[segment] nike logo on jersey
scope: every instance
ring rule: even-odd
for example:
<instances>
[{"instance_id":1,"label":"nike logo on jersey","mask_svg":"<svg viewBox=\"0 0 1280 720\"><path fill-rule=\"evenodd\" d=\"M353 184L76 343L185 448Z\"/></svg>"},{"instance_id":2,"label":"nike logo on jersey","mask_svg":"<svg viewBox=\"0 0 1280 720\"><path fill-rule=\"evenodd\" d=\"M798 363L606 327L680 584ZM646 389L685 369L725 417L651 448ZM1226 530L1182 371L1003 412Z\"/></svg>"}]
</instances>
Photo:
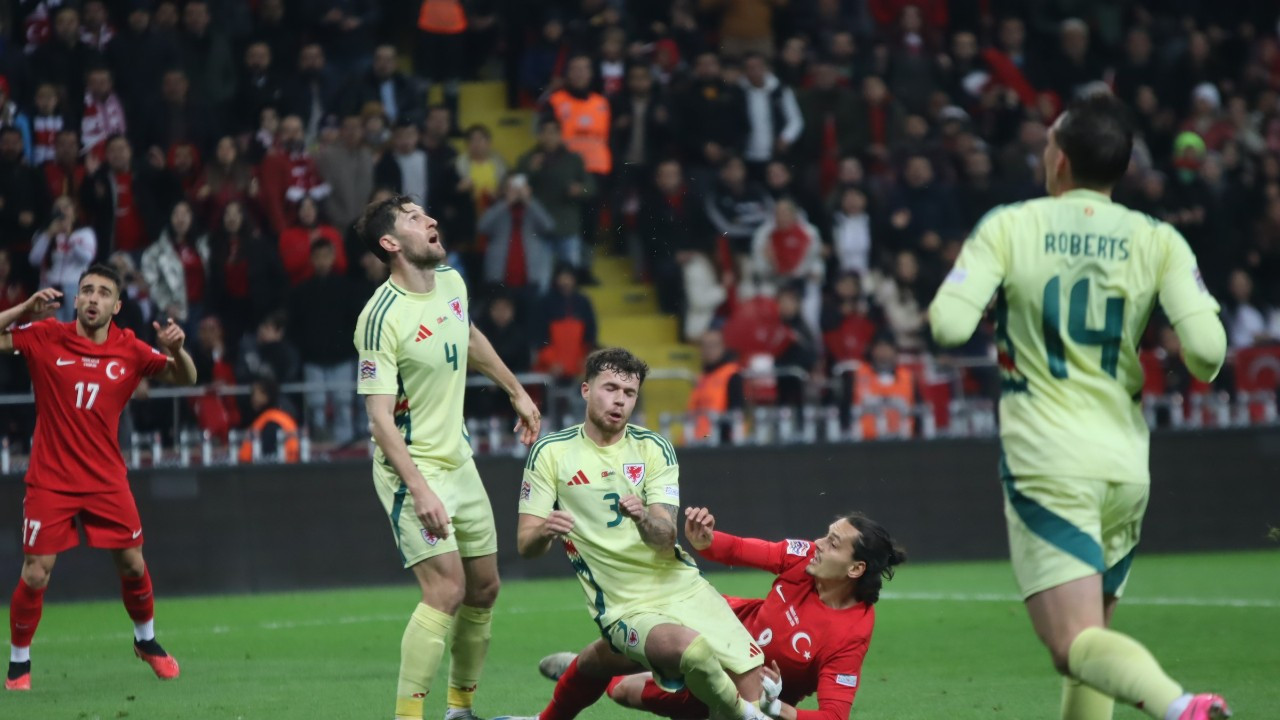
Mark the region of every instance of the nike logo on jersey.
<instances>
[{"instance_id":1,"label":"nike logo on jersey","mask_svg":"<svg viewBox=\"0 0 1280 720\"><path fill-rule=\"evenodd\" d=\"M775 591L783 602L786 602L786 599L783 593L781 585L780 584L774 586Z\"/></svg>"},{"instance_id":2,"label":"nike logo on jersey","mask_svg":"<svg viewBox=\"0 0 1280 720\"><path fill-rule=\"evenodd\" d=\"M570 486L586 485L590 483L584 472L580 470L568 481L567 485Z\"/></svg>"},{"instance_id":3,"label":"nike logo on jersey","mask_svg":"<svg viewBox=\"0 0 1280 720\"><path fill-rule=\"evenodd\" d=\"M63 366L72 365L76 362L74 359L70 360L64 360L61 358L56 359L56 366Z\"/></svg>"},{"instance_id":4,"label":"nike logo on jersey","mask_svg":"<svg viewBox=\"0 0 1280 720\"><path fill-rule=\"evenodd\" d=\"M142 531L140 528L132 533L132 539L136 539L141 535Z\"/></svg>"}]
</instances>

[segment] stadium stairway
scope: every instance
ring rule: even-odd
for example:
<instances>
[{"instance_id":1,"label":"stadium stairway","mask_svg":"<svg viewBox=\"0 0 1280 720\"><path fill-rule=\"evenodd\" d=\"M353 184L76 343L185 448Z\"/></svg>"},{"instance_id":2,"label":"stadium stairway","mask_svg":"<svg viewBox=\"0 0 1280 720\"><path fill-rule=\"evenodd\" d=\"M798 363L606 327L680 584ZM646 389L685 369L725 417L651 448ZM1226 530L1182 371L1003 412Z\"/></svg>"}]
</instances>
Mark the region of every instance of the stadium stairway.
<instances>
[{"instance_id":1,"label":"stadium stairway","mask_svg":"<svg viewBox=\"0 0 1280 720\"><path fill-rule=\"evenodd\" d=\"M686 370L696 375L699 368L697 353L693 347L680 343L677 319L660 313L652 286L635 281L629 258L596 254L592 269L601 284L583 289L592 301L598 318L599 342L604 346L623 346L633 351L656 370ZM494 148L513 168L521 155L533 146L536 112L526 109L506 109L504 85L496 81L465 82L460 89L459 126L464 128L480 122L492 130ZM691 386L687 379L665 379L660 376L647 380L641 395L641 416L636 420L657 428L660 413L684 411ZM432 87L430 102L442 102L441 88ZM465 139L458 139L454 144L460 152L465 152Z\"/></svg>"}]
</instances>

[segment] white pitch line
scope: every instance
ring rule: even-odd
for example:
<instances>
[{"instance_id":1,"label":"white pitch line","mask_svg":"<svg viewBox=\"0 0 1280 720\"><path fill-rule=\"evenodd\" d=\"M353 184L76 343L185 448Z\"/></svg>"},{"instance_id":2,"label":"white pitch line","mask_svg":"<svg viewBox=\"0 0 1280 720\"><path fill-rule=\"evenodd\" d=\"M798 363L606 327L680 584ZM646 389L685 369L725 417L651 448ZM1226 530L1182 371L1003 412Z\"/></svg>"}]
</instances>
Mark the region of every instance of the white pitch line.
<instances>
[{"instance_id":1,"label":"white pitch line","mask_svg":"<svg viewBox=\"0 0 1280 720\"><path fill-rule=\"evenodd\" d=\"M354 625L405 622L406 614L390 614L347 616L301 620L269 620L250 625L236 627L221 625L204 628L189 628L165 629L162 622L160 635L166 637L196 635L224 635L234 633L290 630L342 625ZM1266 599L1167 597L1138 597L1121 599L1124 606L1171 606L1201 608L1254 608L1271 609L1280 608L1280 600ZM891 592L886 590L881 596L885 600L906 601L976 603L1022 603L1021 597L1014 594L986 593L971 593ZM132 638L132 633L122 631L92 635L42 637L39 644L44 645L124 640ZM582 607L575 605L560 608L499 607L496 612L507 615L581 613Z\"/></svg>"}]
</instances>

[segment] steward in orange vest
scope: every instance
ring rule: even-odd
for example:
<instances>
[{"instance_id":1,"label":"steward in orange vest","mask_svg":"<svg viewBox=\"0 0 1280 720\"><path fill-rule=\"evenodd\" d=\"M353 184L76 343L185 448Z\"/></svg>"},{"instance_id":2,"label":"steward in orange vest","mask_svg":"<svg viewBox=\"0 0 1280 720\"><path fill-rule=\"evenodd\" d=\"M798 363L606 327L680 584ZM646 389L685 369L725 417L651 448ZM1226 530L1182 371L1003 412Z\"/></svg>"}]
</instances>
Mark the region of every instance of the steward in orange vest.
<instances>
[{"instance_id":1,"label":"steward in orange vest","mask_svg":"<svg viewBox=\"0 0 1280 720\"><path fill-rule=\"evenodd\" d=\"M420 31L436 34L459 34L465 32L467 25L466 13L462 6L461 0L424 0L421 6L418 21L418 27Z\"/></svg>"},{"instance_id":2,"label":"steward in orange vest","mask_svg":"<svg viewBox=\"0 0 1280 720\"><path fill-rule=\"evenodd\" d=\"M564 142L568 149L579 154L582 158L587 172L599 175L608 175L612 169L612 159L610 147L611 111L609 102L603 95L591 91L591 59L580 55L569 62L566 87L553 93L548 100L548 111L557 118L561 125Z\"/></svg>"},{"instance_id":3,"label":"steward in orange vest","mask_svg":"<svg viewBox=\"0 0 1280 720\"><path fill-rule=\"evenodd\" d=\"M895 399L899 400L909 408L916 404L916 377L911 370L898 364L897 348L887 338L880 338L873 342L869 355L869 361L860 363L855 371L854 406L870 405ZM882 412L885 418L885 429L887 436L896 437L903 433L910 435L914 432L914 418L897 409L886 407ZM864 415L861 420L862 438L872 439L878 436L877 422L879 413Z\"/></svg>"},{"instance_id":4,"label":"steward in orange vest","mask_svg":"<svg viewBox=\"0 0 1280 720\"><path fill-rule=\"evenodd\" d=\"M250 401L253 409L258 414L249 428L260 436L261 458L275 458L277 451L276 445L278 432L279 440L285 442L285 460L289 463L295 463L299 461L298 423L286 412L279 408L279 391L275 382L267 379L260 379L253 382ZM249 463L253 462L252 437L247 437L242 441L239 451L240 463Z\"/></svg>"},{"instance_id":5,"label":"steward in orange vest","mask_svg":"<svg viewBox=\"0 0 1280 720\"><path fill-rule=\"evenodd\" d=\"M743 383L740 373L741 367L726 351L721 333L713 329L704 334L700 342L704 369L690 395L687 410L695 414L695 437L699 440L710 438L713 428L709 413L725 413L731 409L740 409L745 405ZM722 441L728 439L722 424Z\"/></svg>"}]
</instances>

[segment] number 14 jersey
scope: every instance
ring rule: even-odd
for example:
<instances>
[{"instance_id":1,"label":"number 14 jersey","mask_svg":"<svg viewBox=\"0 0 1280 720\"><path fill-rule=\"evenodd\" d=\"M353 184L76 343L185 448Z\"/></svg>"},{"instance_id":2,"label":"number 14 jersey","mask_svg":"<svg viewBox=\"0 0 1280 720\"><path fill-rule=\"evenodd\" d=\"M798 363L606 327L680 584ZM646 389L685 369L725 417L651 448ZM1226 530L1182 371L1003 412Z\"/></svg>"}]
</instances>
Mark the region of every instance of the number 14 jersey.
<instances>
[{"instance_id":1,"label":"number 14 jersey","mask_svg":"<svg viewBox=\"0 0 1280 720\"><path fill-rule=\"evenodd\" d=\"M996 339L1002 382L1000 416L1003 453L1002 474L1016 476L1049 476L1149 483L1149 432L1139 406L1144 375L1135 350L1157 299L1173 324L1198 313L1217 313L1220 307L1206 289L1193 254L1183 237L1172 226L1112 202L1106 195L1086 190L1074 190L1056 198L1044 198L992 210L978 225L939 291L938 302L959 301L983 309L995 295Z\"/></svg>"}]
</instances>

